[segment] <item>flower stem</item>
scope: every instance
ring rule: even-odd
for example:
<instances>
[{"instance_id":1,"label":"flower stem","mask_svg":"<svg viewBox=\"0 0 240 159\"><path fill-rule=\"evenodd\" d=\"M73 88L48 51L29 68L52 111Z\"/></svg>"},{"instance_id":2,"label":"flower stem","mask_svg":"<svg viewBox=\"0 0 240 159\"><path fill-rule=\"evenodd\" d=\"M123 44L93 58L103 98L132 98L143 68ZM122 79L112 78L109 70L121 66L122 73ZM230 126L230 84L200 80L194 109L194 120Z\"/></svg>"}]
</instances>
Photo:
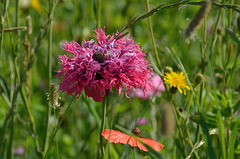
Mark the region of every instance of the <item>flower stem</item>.
<instances>
[{"instance_id":1,"label":"flower stem","mask_svg":"<svg viewBox=\"0 0 240 159\"><path fill-rule=\"evenodd\" d=\"M97 14L97 28L101 27L101 0L98 0Z\"/></svg>"},{"instance_id":2,"label":"flower stem","mask_svg":"<svg viewBox=\"0 0 240 159\"><path fill-rule=\"evenodd\" d=\"M106 116L106 112L107 102L108 104L107 99L107 95L105 95L104 100L102 102L102 121L100 131L100 142L101 154L102 158L104 155L104 149L103 142L103 138L101 134L103 131L105 126Z\"/></svg>"},{"instance_id":3,"label":"flower stem","mask_svg":"<svg viewBox=\"0 0 240 159\"><path fill-rule=\"evenodd\" d=\"M151 36L153 46L156 60L157 60L157 64L160 71L161 69L161 64L159 58L157 49L155 40L153 30L151 18L149 15L148 19L149 29ZM150 1L146 0L146 4L147 12L151 11L150 10L149 7L149 2Z\"/></svg>"},{"instance_id":4,"label":"flower stem","mask_svg":"<svg viewBox=\"0 0 240 159\"><path fill-rule=\"evenodd\" d=\"M46 150L46 152L43 156L43 159L45 159L46 158L49 151L51 145L54 139L54 138L56 135L58 131L58 130L66 116L69 109L71 105L75 98L76 97L73 97L68 106L64 112L64 113L60 121L57 126L52 133L49 144Z\"/></svg>"},{"instance_id":5,"label":"flower stem","mask_svg":"<svg viewBox=\"0 0 240 159\"><path fill-rule=\"evenodd\" d=\"M134 159L136 159L136 156L135 147L133 147L133 153Z\"/></svg>"},{"instance_id":6,"label":"flower stem","mask_svg":"<svg viewBox=\"0 0 240 159\"><path fill-rule=\"evenodd\" d=\"M36 126L35 119L32 112L30 108L29 101L28 102L27 97L24 93L22 88L20 93L21 95L21 97L22 99L27 111L29 117L31 128L33 132L34 140L37 153L38 157L40 157L41 156L41 152L39 142L37 131Z\"/></svg>"},{"instance_id":7,"label":"flower stem","mask_svg":"<svg viewBox=\"0 0 240 159\"><path fill-rule=\"evenodd\" d=\"M4 10L1 16L1 31L0 46L0 60L1 58L2 51L3 45L3 38L4 34L3 36L4 32L4 21L6 14L6 13L8 6L9 0L6 0L4 3ZM1 67L1 62L0 65Z\"/></svg>"},{"instance_id":8,"label":"flower stem","mask_svg":"<svg viewBox=\"0 0 240 159\"><path fill-rule=\"evenodd\" d=\"M53 0L49 0L49 11L48 16L49 22L49 26L48 43L48 85L49 91L51 86L52 72L52 31L53 19L53 15L54 9L57 2L55 0L55 6L54 4ZM49 134L50 136L48 129L49 131L49 118L51 113L51 109L50 105L47 109L47 113L46 126L45 138L43 151L45 155L48 145L49 141Z\"/></svg>"}]
</instances>

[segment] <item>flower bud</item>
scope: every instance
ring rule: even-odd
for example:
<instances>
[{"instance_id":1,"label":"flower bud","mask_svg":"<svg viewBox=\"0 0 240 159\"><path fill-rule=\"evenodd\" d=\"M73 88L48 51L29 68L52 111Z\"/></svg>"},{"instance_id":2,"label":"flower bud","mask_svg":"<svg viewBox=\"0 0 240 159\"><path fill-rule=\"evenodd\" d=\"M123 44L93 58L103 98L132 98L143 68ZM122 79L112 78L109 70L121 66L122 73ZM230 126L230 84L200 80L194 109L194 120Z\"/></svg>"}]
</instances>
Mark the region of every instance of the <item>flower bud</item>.
<instances>
[{"instance_id":1,"label":"flower bud","mask_svg":"<svg viewBox=\"0 0 240 159\"><path fill-rule=\"evenodd\" d=\"M132 133L137 136L140 134L140 129L136 127L137 128L133 128L132 131Z\"/></svg>"},{"instance_id":2,"label":"flower bud","mask_svg":"<svg viewBox=\"0 0 240 159\"><path fill-rule=\"evenodd\" d=\"M224 29L220 27L220 28L217 29L217 34L221 36L225 35L224 34Z\"/></svg>"},{"instance_id":3,"label":"flower bud","mask_svg":"<svg viewBox=\"0 0 240 159\"><path fill-rule=\"evenodd\" d=\"M219 73L216 73L215 75L217 83L219 84L220 83L223 81L223 75Z\"/></svg>"},{"instance_id":4,"label":"flower bud","mask_svg":"<svg viewBox=\"0 0 240 159\"><path fill-rule=\"evenodd\" d=\"M202 84L202 83L204 80L205 79L203 74L199 73L198 72L195 76L194 80L195 84L194 82L195 85Z\"/></svg>"},{"instance_id":5,"label":"flower bud","mask_svg":"<svg viewBox=\"0 0 240 159\"><path fill-rule=\"evenodd\" d=\"M172 94L176 94L177 90L177 87L171 87L170 90L171 95Z\"/></svg>"},{"instance_id":6,"label":"flower bud","mask_svg":"<svg viewBox=\"0 0 240 159\"><path fill-rule=\"evenodd\" d=\"M164 73L169 73L173 71L172 67L168 66L167 65L164 69Z\"/></svg>"}]
</instances>

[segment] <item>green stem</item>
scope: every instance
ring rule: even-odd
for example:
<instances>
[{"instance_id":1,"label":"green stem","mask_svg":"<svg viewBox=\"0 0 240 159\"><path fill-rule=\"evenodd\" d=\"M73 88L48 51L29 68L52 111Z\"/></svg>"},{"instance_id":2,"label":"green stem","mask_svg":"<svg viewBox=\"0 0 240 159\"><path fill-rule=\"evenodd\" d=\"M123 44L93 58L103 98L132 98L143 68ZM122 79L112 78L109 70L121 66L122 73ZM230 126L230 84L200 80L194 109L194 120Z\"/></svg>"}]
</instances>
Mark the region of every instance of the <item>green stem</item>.
<instances>
[{"instance_id":1,"label":"green stem","mask_svg":"<svg viewBox=\"0 0 240 159\"><path fill-rule=\"evenodd\" d=\"M56 136L56 142L55 140L56 146L57 159L61 158L59 156L59 151L58 140L58 136ZM57 126L57 121L56 112L56 108L53 109L54 113L54 125L56 129Z\"/></svg>"},{"instance_id":2,"label":"green stem","mask_svg":"<svg viewBox=\"0 0 240 159\"><path fill-rule=\"evenodd\" d=\"M184 139L185 141L181 127L181 115L179 111L177 109L177 105L173 97L172 98L172 104L171 104L173 108L174 116L175 117L177 126L176 131L176 139L178 134L179 133L181 140L180 140L183 146L184 153L183 151L183 153L185 157L187 153L185 148L185 144ZM180 118L178 117L177 113L179 114Z\"/></svg>"},{"instance_id":3,"label":"green stem","mask_svg":"<svg viewBox=\"0 0 240 159\"><path fill-rule=\"evenodd\" d=\"M53 21L52 23L53 15L53 0L49 0L49 15L48 13L49 24L48 41L48 90L50 91L52 75L52 27ZM44 146L43 151L44 149L44 154L46 153L46 149L48 146L49 139L50 135L49 130L49 118L51 114L51 108L49 105L47 108L47 115L46 124L45 139Z\"/></svg>"},{"instance_id":4,"label":"green stem","mask_svg":"<svg viewBox=\"0 0 240 159\"><path fill-rule=\"evenodd\" d=\"M101 0L98 0L97 14L97 28L101 27Z\"/></svg>"},{"instance_id":5,"label":"green stem","mask_svg":"<svg viewBox=\"0 0 240 159\"><path fill-rule=\"evenodd\" d=\"M18 27L19 23L19 0L16 0L16 16L15 23L15 27ZM19 46L20 42L20 32L17 32L17 40L16 49L16 53L18 53Z\"/></svg>"},{"instance_id":6,"label":"green stem","mask_svg":"<svg viewBox=\"0 0 240 159\"><path fill-rule=\"evenodd\" d=\"M13 146L13 142L14 128L14 109L13 111L10 122L10 135L9 139L10 137L9 142L7 156L8 159L12 159L13 157L13 152L12 154Z\"/></svg>"},{"instance_id":7,"label":"green stem","mask_svg":"<svg viewBox=\"0 0 240 159\"><path fill-rule=\"evenodd\" d=\"M104 154L104 149L103 140L103 136L101 134L103 131L105 126L106 118L106 110L108 101L107 100L107 95L105 95L104 100L102 102L102 121L100 131L100 143L101 155L103 158Z\"/></svg>"},{"instance_id":8,"label":"green stem","mask_svg":"<svg viewBox=\"0 0 240 159\"><path fill-rule=\"evenodd\" d=\"M157 64L160 71L161 71L161 63L160 62L158 53L155 40L153 30L151 18L149 15L148 19L149 29L151 36L153 46L156 60L157 60ZM146 0L146 4L147 12L150 12L149 6L149 2L150 1Z\"/></svg>"},{"instance_id":9,"label":"green stem","mask_svg":"<svg viewBox=\"0 0 240 159\"><path fill-rule=\"evenodd\" d=\"M56 135L58 131L58 130L66 116L69 109L72 103L75 98L76 97L73 97L68 106L64 112L64 113L60 121L57 126L54 130L51 135L50 141L48 147L46 149L46 153L44 153L43 158L44 159L47 157L50 147L54 139L54 138Z\"/></svg>"},{"instance_id":10,"label":"green stem","mask_svg":"<svg viewBox=\"0 0 240 159\"><path fill-rule=\"evenodd\" d=\"M9 121L10 117L13 117L14 111L16 104L17 97L18 93L20 90L22 86L20 83L19 86L18 84L14 90L13 96L11 104L11 106L8 113L6 115L2 129L2 132L0 138L1 136L0 141L0 150L1 150L2 145L3 143L6 130L8 119ZM0 152L1 153L3 154L3 152L0 151Z\"/></svg>"},{"instance_id":11,"label":"green stem","mask_svg":"<svg viewBox=\"0 0 240 159\"><path fill-rule=\"evenodd\" d=\"M192 150L194 146L192 143L190 133L188 126L189 112L190 106L190 102L188 102L187 109L187 114L185 119L185 123L184 121L187 135L187 141L191 148ZM197 153L195 149L194 151L193 151L196 158L199 159L200 159L199 155ZM192 93L191 92L190 97L192 97Z\"/></svg>"},{"instance_id":12,"label":"green stem","mask_svg":"<svg viewBox=\"0 0 240 159\"><path fill-rule=\"evenodd\" d=\"M39 141L37 131L34 117L29 105L27 98L23 91L23 88L22 88L20 93L21 95L21 97L26 108L27 112L29 116L31 128L33 132L33 136L34 140L37 153L40 158L41 154L41 153Z\"/></svg>"},{"instance_id":13,"label":"green stem","mask_svg":"<svg viewBox=\"0 0 240 159\"><path fill-rule=\"evenodd\" d=\"M133 153L134 159L136 159L136 156L135 147L133 147Z\"/></svg>"},{"instance_id":14,"label":"green stem","mask_svg":"<svg viewBox=\"0 0 240 159\"><path fill-rule=\"evenodd\" d=\"M3 14L1 16L1 32L0 47L0 61L1 61L1 57L2 53L3 43L4 29L4 21L6 14L6 13L8 6L9 0L5 0ZM0 64L1 67L1 62Z\"/></svg>"}]
</instances>

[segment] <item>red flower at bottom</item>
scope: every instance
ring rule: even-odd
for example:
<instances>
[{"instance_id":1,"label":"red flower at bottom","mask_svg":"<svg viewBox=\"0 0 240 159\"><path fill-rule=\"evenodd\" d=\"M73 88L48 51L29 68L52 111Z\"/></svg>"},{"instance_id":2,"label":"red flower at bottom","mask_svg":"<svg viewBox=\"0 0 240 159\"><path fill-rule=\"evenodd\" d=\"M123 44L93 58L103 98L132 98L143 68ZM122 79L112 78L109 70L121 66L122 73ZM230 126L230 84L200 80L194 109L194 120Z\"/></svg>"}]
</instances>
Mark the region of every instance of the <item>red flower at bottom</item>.
<instances>
[{"instance_id":1,"label":"red flower at bottom","mask_svg":"<svg viewBox=\"0 0 240 159\"><path fill-rule=\"evenodd\" d=\"M112 143L117 143L128 144L132 146L133 147L138 147L142 150L144 151L148 151L148 149L141 143L138 140L131 136L121 132L115 130L105 129L102 133L101 135L104 136L105 139ZM156 151L160 151L165 146L159 143L154 140L147 138L137 138L140 140L151 147Z\"/></svg>"}]
</instances>

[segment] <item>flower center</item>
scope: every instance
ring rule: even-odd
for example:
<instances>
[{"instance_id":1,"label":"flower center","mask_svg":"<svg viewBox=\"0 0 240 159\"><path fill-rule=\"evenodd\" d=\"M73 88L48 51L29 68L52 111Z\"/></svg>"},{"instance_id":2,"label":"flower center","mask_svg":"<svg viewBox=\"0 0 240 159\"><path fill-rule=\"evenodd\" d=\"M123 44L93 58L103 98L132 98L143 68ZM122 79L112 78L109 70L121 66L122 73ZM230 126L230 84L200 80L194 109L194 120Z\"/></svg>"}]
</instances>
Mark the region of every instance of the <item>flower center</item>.
<instances>
[{"instance_id":1,"label":"flower center","mask_svg":"<svg viewBox=\"0 0 240 159\"><path fill-rule=\"evenodd\" d=\"M97 48L94 52L93 59L99 62L100 63L104 63L102 62L110 57L110 55L108 53L110 52L107 50L105 50L101 48Z\"/></svg>"}]
</instances>

